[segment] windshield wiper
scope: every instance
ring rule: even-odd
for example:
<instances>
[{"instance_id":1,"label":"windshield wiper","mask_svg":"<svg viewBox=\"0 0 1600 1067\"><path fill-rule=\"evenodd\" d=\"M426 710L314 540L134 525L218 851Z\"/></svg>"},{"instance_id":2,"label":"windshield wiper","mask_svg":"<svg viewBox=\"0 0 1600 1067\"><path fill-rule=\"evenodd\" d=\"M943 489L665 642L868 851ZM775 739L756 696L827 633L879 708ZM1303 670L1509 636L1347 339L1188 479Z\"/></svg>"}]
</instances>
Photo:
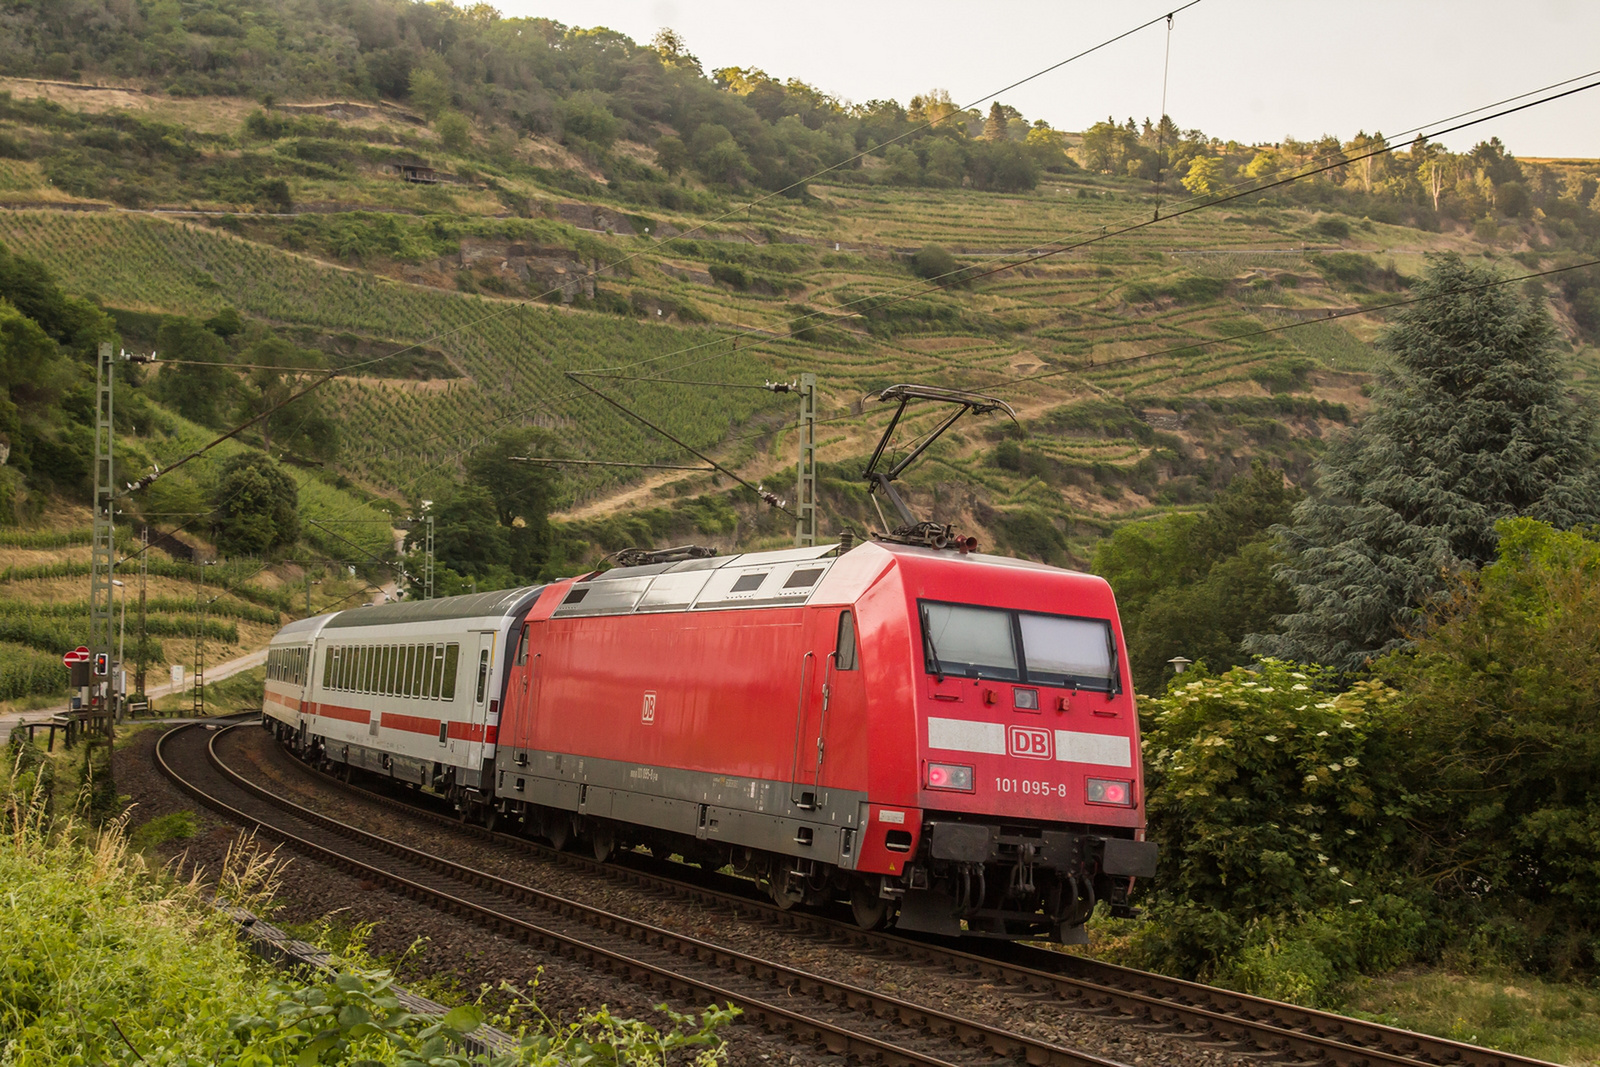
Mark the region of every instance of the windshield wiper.
<instances>
[{"instance_id":1,"label":"windshield wiper","mask_svg":"<svg viewBox=\"0 0 1600 1067\"><path fill-rule=\"evenodd\" d=\"M923 605L918 607L922 630L923 644L925 655L931 662L937 680L942 683L944 676L935 644L931 635L927 607Z\"/></svg>"}]
</instances>

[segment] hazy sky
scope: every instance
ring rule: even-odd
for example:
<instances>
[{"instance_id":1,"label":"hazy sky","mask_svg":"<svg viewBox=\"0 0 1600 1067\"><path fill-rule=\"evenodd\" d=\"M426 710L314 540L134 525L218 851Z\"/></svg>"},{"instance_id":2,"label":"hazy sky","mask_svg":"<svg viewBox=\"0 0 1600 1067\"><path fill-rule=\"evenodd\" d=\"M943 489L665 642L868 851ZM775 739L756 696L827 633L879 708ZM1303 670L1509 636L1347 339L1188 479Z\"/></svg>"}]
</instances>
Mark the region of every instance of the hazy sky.
<instances>
[{"instance_id":1,"label":"hazy sky","mask_svg":"<svg viewBox=\"0 0 1600 1067\"><path fill-rule=\"evenodd\" d=\"M1390 134L1600 68L1600 4L1591 0L1204 0L1175 19L1166 109L1181 126L1248 143L1380 129ZM797 77L853 102L888 96L904 103L917 92L940 86L963 105L1175 7L1181 1L1108 3L989 0L984 3L814 0L782 4L725 0L493 0L507 16L542 16L575 26L603 25L645 42L663 25L676 29L707 68L756 65L777 78ZM1000 97L1027 115L1074 131L1108 115L1142 118L1160 111L1165 30L1159 25ZM1442 138L1457 150L1496 134L1519 156L1600 157L1600 88Z\"/></svg>"}]
</instances>

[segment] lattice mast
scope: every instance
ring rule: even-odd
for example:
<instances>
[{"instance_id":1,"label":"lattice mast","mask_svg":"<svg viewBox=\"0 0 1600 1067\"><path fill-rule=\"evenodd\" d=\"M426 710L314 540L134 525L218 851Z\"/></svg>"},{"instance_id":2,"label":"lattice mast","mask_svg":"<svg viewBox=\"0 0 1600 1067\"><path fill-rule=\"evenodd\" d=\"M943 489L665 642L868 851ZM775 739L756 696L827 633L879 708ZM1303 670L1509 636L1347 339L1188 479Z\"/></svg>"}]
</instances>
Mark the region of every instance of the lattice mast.
<instances>
[{"instance_id":1,"label":"lattice mast","mask_svg":"<svg viewBox=\"0 0 1600 1067\"><path fill-rule=\"evenodd\" d=\"M802 373L799 380L800 405L798 475L796 500L797 504L796 545L800 547L815 546L818 534L816 467L816 375L811 373Z\"/></svg>"},{"instance_id":2,"label":"lattice mast","mask_svg":"<svg viewBox=\"0 0 1600 1067\"><path fill-rule=\"evenodd\" d=\"M101 711L109 710L113 607L114 545L113 394L114 367L111 343L102 343L98 346L91 574L89 646L92 654L91 708Z\"/></svg>"}]
</instances>

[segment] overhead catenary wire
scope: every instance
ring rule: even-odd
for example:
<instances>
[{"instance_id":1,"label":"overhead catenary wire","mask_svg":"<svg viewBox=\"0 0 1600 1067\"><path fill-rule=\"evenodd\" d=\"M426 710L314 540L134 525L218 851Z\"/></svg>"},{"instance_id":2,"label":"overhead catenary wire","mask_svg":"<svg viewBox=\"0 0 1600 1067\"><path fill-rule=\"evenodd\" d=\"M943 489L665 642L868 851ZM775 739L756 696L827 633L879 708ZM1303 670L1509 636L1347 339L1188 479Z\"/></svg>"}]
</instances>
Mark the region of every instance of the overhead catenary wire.
<instances>
[{"instance_id":1,"label":"overhead catenary wire","mask_svg":"<svg viewBox=\"0 0 1600 1067\"><path fill-rule=\"evenodd\" d=\"M783 501L774 494L760 486L752 484L739 475L628 408L624 405L583 381L569 374L573 381L622 413L644 425L669 441L707 463L718 472L723 473L756 494L770 505L790 516L795 517Z\"/></svg>"},{"instance_id":2,"label":"overhead catenary wire","mask_svg":"<svg viewBox=\"0 0 1600 1067\"><path fill-rule=\"evenodd\" d=\"M1450 296L1483 291L1514 283L1543 278L1589 267L1600 266L1600 259L1593 259L1561 267L1498 279L1488 282L1445 290L1358 308L1329 312L1323 315L1277 326L1193 342L1170 348L1041 372L1014 380L1016 384L1024 384L1062 375L1102 369L1217 345L1234 343L1345 318L1361 316Z\"/></svg>"},{"instance_id":3,"label":"overhead catenary wire","mask_svg":"<svg viewBox=\"0 0 1600 1067\"><path fill-rule=\"evenodd\" d=\"M1600 74L1600 68L1586 73L1570 77L1469 109L1404 130L1396 134L1389 150L1397 150L1400 139L1419 132L1429 127L1449 122L1508 104ZM623 370L645 365L731 341L728 351L714 353L680 366L680 370L726 356L730 356L751 346L739 346L739 337L722 337L694 345L686 346L660 355L597 371L578 372L593 375L608 371ZM1352 160L1341 158L1337 160L1330 156L1314 157L1311 163L1276 169L1270 175L1283 175L1286 171L1293 172L1288 176L1293 180L1308 177ZM524 416L534 410L551 406L581 394L570 392L545 399L530 407L509 412L490 421L489 426L495 426L512 419ZM1250 187L1252 191L1261 191L1266 187L1258 184L1267 176L1258 176L1247 181L1234 183L1224 188L1235 189ZM452 460L488 438L480 436L464 447L454 451L432 470ZM1176 203L1183 205L1215 206L1222 201L1210 201L1200 195ZM788 320L782 324L790 327L804 323L823 314L819 312L805 315ZM945 275L937 276L933 281L937 282L952 276L967 276L965 267ZM880 298L901 291L911 286L903 286L864 299ZM922 289L918 295L940 290L942 286ZM1000 259L1017 253L998 253L990 259ZM1317 165L1319 169L1302 171L1301 166ZM382 455L404 446L395 446L380 453ZM438 439L449 435L441 433L430 439ZM1101 233L1103 239L1116 234ZM1174 15L1186 8L1174 9ZM1170 213L1167 217L1175 217L1177 213ZM1322 168L1323 163L1332 164ZM1026 261L1015 265L1025 265ZM1498 116L1485 116L1491 118Z\"/></svg>"},{"instance_id":4,"label":"overhead catenary wire","mask_svg":"<svg viewBox=\"0 0 1600 1067\"><path fill-rule=\"evenodd\" d=\"M574 465L620 467L707 472L714 472L719 469L714 466L696 466L642 462L574 459L557 457L531 457L513 456L505 458L511 461L533 464L556 465Z\"/></svg>"},{"instance_id":5,"label":"overhead catenary wire","mask_svg":"<svg viewBox=\"0 0 1600 1067\"><path fill-rule=\"evenodd\" d=\"M1113 230L1105 229L1100 233L1072 243L1054 242L1058 247L1034 246L1045 250L1036 252L1031 250L1015 261L1002 264L974 275L966 268L932 279L933 284L900 295L876 294L847 303L844 307L870 300L884 301L877 306L882 307L945 289L938 283L953 275L959 275L970 281L1020 267L1039 260L1105 241L1202 210L1214 208L1241 198L1284 186L1364 159L1398 151L1403 145L1398 141L1354 157L1326 158L1319 164L1280 169L1273 174L1282 175L1284 170L1292 170L1289 174L1269 180L1257 179L1233 186L1234 192L1209 197L1197 196L1182 202L1183 206L1158 218L1144 219ZM1448 123L1464 116L1479 115L1456 124L1432 131L1431 136L1436 137L1524 110L1546 104L1596 87L1600 82L1593 82L1488 114L1479 113L1593 76L1600 70L1553 83L1546 86L1461 112L1408 132L1419 132L1440 122ZM645 365L731 341L728 351L713 353L684 365L680 369L733 354L751 346L739 346L745 334L731 338L718 338L619 366L600 369L612 372ZM495 425L571 398L581 394L570 393L548 398L533 406L508 413L490 422ZM792 327L818 317L823 313L810 313L786 321L785 325ZM614 401L593 389L569 372L570 379L616 406ZM474 447L475 443L453 453L447 461ZM993 258L1005 258L1016 253L1003 253ZM858 312L852 312L848 317L864 317Z\"/></svg>"}]
</instances>

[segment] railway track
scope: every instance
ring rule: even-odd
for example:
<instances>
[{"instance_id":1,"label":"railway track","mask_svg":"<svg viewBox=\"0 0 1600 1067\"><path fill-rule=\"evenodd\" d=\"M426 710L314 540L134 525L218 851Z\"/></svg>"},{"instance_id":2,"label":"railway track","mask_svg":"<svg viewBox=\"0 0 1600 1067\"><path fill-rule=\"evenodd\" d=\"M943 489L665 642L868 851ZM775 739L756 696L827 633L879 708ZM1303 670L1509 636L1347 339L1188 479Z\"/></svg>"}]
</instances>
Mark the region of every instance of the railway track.
<instances>
[{"instance_id":1,"label":"railway track","mask_svg":"<svg viewBox=\"0 0 1600 1067\"><path fill-rule=\"evenodd\" d=\"M1070 1008L1182 1034L1200 1042L1287 1063L1371 1067L1553 1067L1544 1061L1056 952L1024 944L982 941L959 948L920 938L859 930L854 924L803 911L778 909L742 880L677 864L671 877L657 869L666 864L627 852L603 864L520 836L463 824L452 815L349 784L295 761L296 765L323 782L390 808L524 851L535 851L561 863L799 931L921 961L1022 996L1051 996Z\"/></svg>"},{"instance_id":2,"label":"railway track","mask_svg":"<svg viewBox=\"0 0 1600 1067\"><path fill-rule=\"evenodd\" d=\"M950 1067L1022 1062L1067 1067L1120 1067L1111 1061L734 950L533 888L416 850L301 806L254 783L228 767L217 751L220 743L242 723L220 729L193 723L162 735L154 754L161 772L207 807L301 852L496 931L665 993L738 1005L749 1019L798 1042L862 1060L919 1067Z\"/></svg>"}]
</instances>

